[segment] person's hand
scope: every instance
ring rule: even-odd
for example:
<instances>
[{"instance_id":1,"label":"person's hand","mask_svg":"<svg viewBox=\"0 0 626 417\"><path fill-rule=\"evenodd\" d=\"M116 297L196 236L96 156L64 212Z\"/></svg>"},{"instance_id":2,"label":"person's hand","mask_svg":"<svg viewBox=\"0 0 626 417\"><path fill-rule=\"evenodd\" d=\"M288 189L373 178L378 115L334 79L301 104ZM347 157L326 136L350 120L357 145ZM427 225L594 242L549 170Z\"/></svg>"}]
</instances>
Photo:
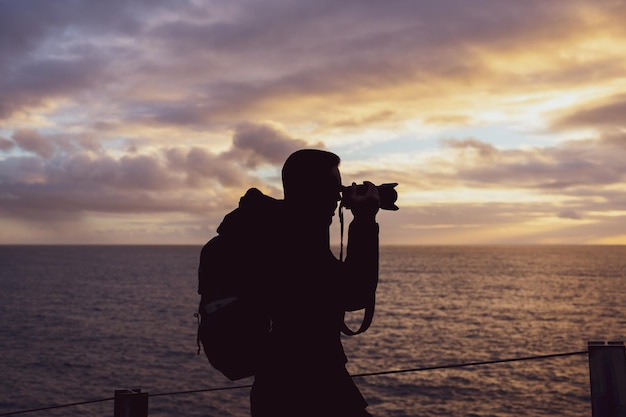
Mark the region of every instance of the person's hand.
<instances>
[{"instance_id":1,"label":"person's hand","mask_svg":"<svg viewBox=\"0 0 626 417\"><path fill-rule=\"evenodd\" d=\"M358 190L356 183L353 182L349 191L350 208L356 220L357 219L374 219L380 207L380 199L377 187L372 183L367 181L364 182L365 190L363 194L362 189Z\"/></svg>"}]
</instances>

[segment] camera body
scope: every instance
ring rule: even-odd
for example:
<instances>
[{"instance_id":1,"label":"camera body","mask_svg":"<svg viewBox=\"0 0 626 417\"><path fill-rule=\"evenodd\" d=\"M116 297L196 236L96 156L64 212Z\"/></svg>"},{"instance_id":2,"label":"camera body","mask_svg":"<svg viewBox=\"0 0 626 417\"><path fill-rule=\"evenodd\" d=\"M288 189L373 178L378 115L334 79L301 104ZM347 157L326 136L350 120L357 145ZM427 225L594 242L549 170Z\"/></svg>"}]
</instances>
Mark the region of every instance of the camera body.
<instances>
[{"instance_id":1,"label":"camera body","mask_svg":"<svg viewBox=\"0 0 626 417\"><path fill-rule=\"evenodd\" d=\"M397 200L398 195L395 189L398 183L387 183L375 186L378 191L380 202L380 209L395 211L399 209L395 203ZM342 205L347 208L351 208L353 202L350 200L349 193L351 186L341 186L342 198ZM356 188L357 195L364 195L366 191L367 186L363 184L358 184Z\"/></svg>"}]
</instances>

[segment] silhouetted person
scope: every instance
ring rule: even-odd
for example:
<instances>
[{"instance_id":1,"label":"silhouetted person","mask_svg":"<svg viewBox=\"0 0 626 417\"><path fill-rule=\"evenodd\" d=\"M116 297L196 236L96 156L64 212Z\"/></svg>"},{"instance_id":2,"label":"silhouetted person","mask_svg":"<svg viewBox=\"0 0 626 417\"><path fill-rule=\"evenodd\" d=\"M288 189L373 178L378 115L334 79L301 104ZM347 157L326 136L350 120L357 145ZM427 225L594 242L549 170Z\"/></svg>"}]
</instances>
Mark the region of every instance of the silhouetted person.
<instances>
[{"instance_id":1,"label":"silhouetted person","mask_svg":"<svg viewBox=\"0 0 626 417\"><path fill-rule=\"evenodd\" d=\"M299 150L286 160L282 173L285 200L275 200L252 188L241 198L239 209L225 218L218 231L223 235L245 232L247 239L240 239L237 262L241 262L249 273L250 296L257 301L259 309L269 314L272 324L267 343L259 348L258 364L251 394L252 417L294 417L321 416L354 417L371 415L365 411L367 404L345 368L347 360L340 339L345 312L364 308L373 303L378 279L378 226L375 217L380 205L377 188L366 182L366 192L358 197L355 185L349 191L354 218L349 227L346 261L340 262L330 250L329 228L341 197L341 180L338 168L340 159L333 153L317 150Z\"/></svg>"}]
</instances>

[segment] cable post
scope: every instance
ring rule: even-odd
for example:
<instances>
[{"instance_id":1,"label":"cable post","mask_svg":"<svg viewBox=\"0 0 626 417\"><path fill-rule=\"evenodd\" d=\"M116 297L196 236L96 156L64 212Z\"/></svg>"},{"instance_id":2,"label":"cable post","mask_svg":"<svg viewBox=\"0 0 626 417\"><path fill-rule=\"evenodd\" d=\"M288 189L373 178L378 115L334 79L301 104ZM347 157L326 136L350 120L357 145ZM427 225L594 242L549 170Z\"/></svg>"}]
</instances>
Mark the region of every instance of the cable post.
<instances>
[{"instance_id":1,"label":"cable post","mask_svg":"<svg viewBox=\"0 0 626 417\"><path fill-rule=\"evenodd\" d=\"M589 341L588 344L592 410L592 417L626 417L626 350L623 341Z\"/></svg>"},{"instance_id":2,"label":"cable post","mask_svg":"<svg viewBox=\"0 0 626 417\"><path fill-rule=\"evenodd\" d=\"M140 389L127 389L123 390L115 390L114 405L114 417L148 417L148 393L142 393Z\"/></svg>"}]
</instances>

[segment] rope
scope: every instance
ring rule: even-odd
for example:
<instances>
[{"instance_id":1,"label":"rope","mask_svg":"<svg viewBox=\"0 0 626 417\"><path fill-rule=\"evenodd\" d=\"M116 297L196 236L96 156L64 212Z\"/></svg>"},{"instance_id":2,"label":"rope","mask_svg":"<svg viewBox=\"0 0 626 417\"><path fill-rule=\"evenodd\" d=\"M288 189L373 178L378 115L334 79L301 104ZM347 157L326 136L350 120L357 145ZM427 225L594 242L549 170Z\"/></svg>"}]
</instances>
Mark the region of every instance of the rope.
<instances>
[{"instance_id":1,"label":"rope","mask_svg":"<svg viewBox=\"0 0 626 417\"><path fill-rule=\"evenodd\" d=\"M340 223L340 258L339 260L343 262L344 258L343 254L344 250L344 215L343 210L344 206L343 199L342 199L339 206L339 214L338 212Z\"/></svg>"},{"instance_id":2,"label":"rope","mask_svg":"<svg viewBox=\"0 0 626 417\"><path fill-rule=\"evenodd\" d=\"M355 374L351 377L364 377L385 375L433 370L444 369L459 368L473 366L486 365L511 362L521 361L536 360L577 355L587 354L589 351L579 351L577 352L558 353L552 354L531 356L525 357L473 362L457 364L440 365L427 367L384 371Z\"/></svg>"},{"instance_id":3,"label":"rope","mask_svg":"<svg viewBox=\"0 0 626 417\"><path fill-rule=\"evenodd\" d=\"M9 416L33 412L50 410L52 409L63 408L93 403L111 401L115 399L114 397L78 402L52 406L8 412L9 413L0 413L0 417L5 416ZM153 397L168 396L188 394L196 393L209 392L223 391L250 388L253 386L251 385L241 385L229 387L224 387L204 389L200 389L183 391L149 394L148 397Z\"/></svg>"},{"instance_id":4,"label":"rope","mask_svg":"<svg viewBox=\"0 0 626 417\"><path fill-rule=\"evenodd\" d=\"M174 395L180 395L196 393L221 391L234 390L247 388L251 388L253 386L250 384L248 385L241 385L229 387L224 387L204 389L200 389L184 391L171 392L152 394L148 394L148 397L171 396Z\"/></svg>"},{"instance_id":5,"label":"rope","mask_svg":"<svg viewBox=\"0 0 626 417\"><path fill-rule=\"evenodd\" d=\"M412 368L353 374L353 378L396 374L426 371L433 370L457 368L523 361L538 360L587 354L589 351L581 351L530 356L523 357L471 362L455 364L438 365L428 367ZM52 406L1 413L0 417L9 416L28 413L75 406L100 402L113 401L115 397L92 400ZM250 383L249 385L240 385L234 386L181 391L152 394L148 394L148 397L154 397L180 395L207 392L213 392L242 389L253 387Z\"/></svg>"},{"instance_id":6,"label":"rope","mask_svg":"<svg viewBox=\"0 0 626 417\"><path fill-rule=\"evenodd\" d=\"M94 403L110 401L114 400L114 397L101 399L70 403L68 404L56 405L38 408L21 410L19 411L14 411L0 414L0 416L4 416L15 415L33 412L40 411L44 411L53 409L70 407L75 406Z\"/></svg>"}]
</instances>

